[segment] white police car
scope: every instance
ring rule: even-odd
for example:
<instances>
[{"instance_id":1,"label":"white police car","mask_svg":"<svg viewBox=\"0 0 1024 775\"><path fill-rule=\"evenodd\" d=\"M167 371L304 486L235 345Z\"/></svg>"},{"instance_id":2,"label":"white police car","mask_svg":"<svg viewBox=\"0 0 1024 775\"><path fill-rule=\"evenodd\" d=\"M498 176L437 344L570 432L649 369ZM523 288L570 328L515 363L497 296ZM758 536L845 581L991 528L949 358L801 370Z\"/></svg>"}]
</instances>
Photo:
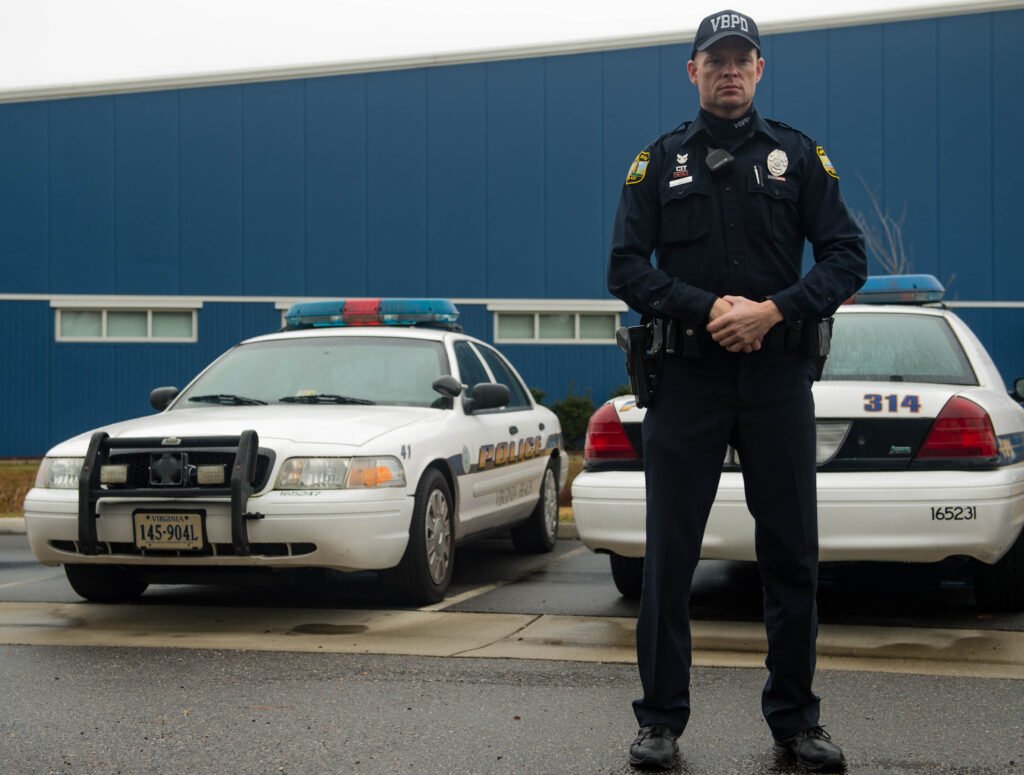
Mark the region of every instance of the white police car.
<instances>
[{"instance_id":1,"label":"white police car","mask_svg":"<svg viewBox=\"0 0 1024 775\"><path fill-rule=\"evenodd\" d=\"M860 293L836 314L832 347L822 380L813 386L817 421L818 509L821 561L892 561L924 563L968 557L976 567L976 599L985 608L1024 610L1024 410L1019 403L1024 380L1018 380L1011 398L999 373L978 339L958 317L940 304L943 290L934 277L933 276L871 277ZM620 593L632 598L640 595L645 535L645 489L642 462L641 424L646 412L627 396L607 402L591 417L586 441L585 470L573 481L573 511L581 539L593 551L610 554L613 575ZM754 561L754 524L745 504L740 459L729 449L702 547L702 558Z\"/></svg>"},{"instance_id":2,"label":"white police car","mask_svg":"<svg viewBox=\"0 0 1024 775\"><path fill-rule=\"evenodd\" d=\"M287 314L285 331L244 341L215 360L184 389L158 388L149 397L158 414L111 425L60 443L47 454L25 503L27 534L35 558L48 565L63 564L72 587L85 599L122 602L142 594L152 573L176 569L185 582L189 571L209 567L321 568L382 571L410 603L440 601L450 583L456 545L473 536L509 527L516 548L529 552L551 551L558 532L558 491L568 469L557 416L536 404L513 367L493 347L459 332L456 307L445 300L360 299L297 304Z\"/></svg>"}]
</instances>

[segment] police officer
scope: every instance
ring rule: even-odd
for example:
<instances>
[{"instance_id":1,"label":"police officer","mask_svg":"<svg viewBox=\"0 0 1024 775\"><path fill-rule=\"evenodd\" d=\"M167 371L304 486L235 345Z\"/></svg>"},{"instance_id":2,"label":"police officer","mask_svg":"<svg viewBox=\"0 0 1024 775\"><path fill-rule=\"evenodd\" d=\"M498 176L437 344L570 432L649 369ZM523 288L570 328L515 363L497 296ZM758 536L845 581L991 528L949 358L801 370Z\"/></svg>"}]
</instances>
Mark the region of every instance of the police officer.
<instances>
[{"instance_id":1,"label":"police officer","mask_svg":"<svg viewBox=\"0 0 1024 775\"><path fill-rule=\"evenodd\" d=\"M817 325L862 285L867 274L863 240L840 195L837 172L820 145L784 124L761 117L752 103L764 66L757 26L751 18L728 9L702 20L686 70L699 95L700 110L695 119L658 138L635 158L623 187L614 226L608 273L609 290L647 318L671 320L679 335L673 353L663 357L656 392L643 424L647 496L646 555L637 634L638 663L644 696L633 703L640 730L629 751L632 765L665 769L675 764L678 737L688 722L691 651L689 601L692 578L728 444L739 453L748 508L755 521L755 546L763 587L769 675L762 694L762 709L779 751L811 770L842 769L844 754L819 724L819 697L812 692L817 628L816 596L818 551L815 478L815 423L811 385L817 374ZM815 264L802 275L804 240L811 242Z\"/></svg>"}]
</instances>

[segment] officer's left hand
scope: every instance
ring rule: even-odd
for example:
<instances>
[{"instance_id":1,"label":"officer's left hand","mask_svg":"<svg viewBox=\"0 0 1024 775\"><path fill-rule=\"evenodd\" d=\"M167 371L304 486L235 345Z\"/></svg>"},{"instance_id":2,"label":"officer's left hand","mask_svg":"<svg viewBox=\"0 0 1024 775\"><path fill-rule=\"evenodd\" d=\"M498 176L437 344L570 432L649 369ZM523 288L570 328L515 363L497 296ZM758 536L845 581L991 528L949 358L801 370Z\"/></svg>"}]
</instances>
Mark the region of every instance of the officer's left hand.
<instances>
[{"instance_id":1,"label":"officer's left hand","mask_svg":"<svg viewBox=\"0 0 1024 775\"><path fill-rule=\"evenodd\" d=\"M716 317L707 325L707 329L712 336L713 340L731 352L749 352L760 349L762 339L769 329L784 318L773 301L755 302L744 297L727 295L721 298L732 305L728 311Z\"/></svg>"}]
</instances>

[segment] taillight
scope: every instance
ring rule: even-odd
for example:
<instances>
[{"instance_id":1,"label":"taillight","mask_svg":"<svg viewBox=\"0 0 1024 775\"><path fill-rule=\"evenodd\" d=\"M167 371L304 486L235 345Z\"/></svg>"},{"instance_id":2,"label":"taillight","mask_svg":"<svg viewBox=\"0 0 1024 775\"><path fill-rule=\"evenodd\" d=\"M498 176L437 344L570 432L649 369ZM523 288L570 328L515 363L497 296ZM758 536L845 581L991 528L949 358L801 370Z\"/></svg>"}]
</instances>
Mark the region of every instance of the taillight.
<instances>
[{"instance_id":1,"label":"taillight","mask_svg":"<svg viewBox=\"0 0 1024 775\"><path fill-rule=\"evenodd\" d=\"M601 406L590 419L586 435L584 454L585 461L599 461L635 459L639 457L628 437L613 404L608 403Z\"/></svg>"},{"instance_id":2,"label":"taillight","mask_svg":"<svg viewBox=\"0 0 1024 775\"><path fill-rule=\"evenodd\" d=\"M946 404L938 415L918 453L916 458L995 458L998 454L998 442L991 419L986 411L979 405L963 397L954 396Z\"/></svg>"}]
</instances>

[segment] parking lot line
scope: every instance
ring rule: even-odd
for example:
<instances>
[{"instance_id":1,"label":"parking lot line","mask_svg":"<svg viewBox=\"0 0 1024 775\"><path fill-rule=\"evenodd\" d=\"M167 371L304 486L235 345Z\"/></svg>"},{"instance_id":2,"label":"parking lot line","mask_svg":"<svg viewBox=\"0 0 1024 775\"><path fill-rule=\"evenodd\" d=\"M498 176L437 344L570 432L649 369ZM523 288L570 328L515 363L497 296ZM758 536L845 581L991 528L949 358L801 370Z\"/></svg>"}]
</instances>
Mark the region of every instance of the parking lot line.
<instances>
[{"instance_id":1,"label":"parking lot line","mask_svg":"<svg viewBox=\"0 0 1024 775\"><path fill-rule=\"evenodd\" d=\"M39 576L0 584L0 589L6 589L21 586L27 584L36 583L63 578L65 574L62 572L43 576Z\"/></svg>"}]
</instances>

